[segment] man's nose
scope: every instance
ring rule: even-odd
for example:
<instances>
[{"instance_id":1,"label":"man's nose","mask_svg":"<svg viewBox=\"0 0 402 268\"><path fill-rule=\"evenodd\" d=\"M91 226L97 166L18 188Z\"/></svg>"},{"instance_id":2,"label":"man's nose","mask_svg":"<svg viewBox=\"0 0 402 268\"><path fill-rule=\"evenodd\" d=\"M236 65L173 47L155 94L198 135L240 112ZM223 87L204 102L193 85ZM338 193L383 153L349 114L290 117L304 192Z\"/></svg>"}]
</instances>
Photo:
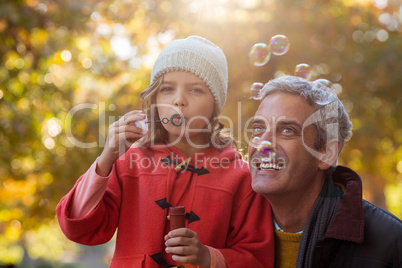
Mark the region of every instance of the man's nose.
<instances>
[{"instance_id":1,"label":"man's nose","mask_svg":"<svg viewBox=\"0 0 402 268\"><path fill-rule=\"evenodd\" d=\"M271 142L272 145L274 145L276 144L276 140L275 131L272 127L268 125L265 130L265 132L259 137L261 138L260 141L267 141Z\"/></svg>"},{"instance_id":2,"label":"man's nose","mask_svg":"<svg viewBox=\"0 0 402 268\"><path fill-rule=\"evenodd\" d=\"M269 129L264 129L259 132L260 133L255 133L255 136L251 138L250 143L250 147L256 148L257 150L263 141L268 141L272 143L272 135Z\"/></svg>"},{"instance_id":3,"label":"man's nose","mask_svg":"<svg viewBox=\"0 0 402 268\"><path fill-rule=\"evenodd\" d=\"M268 127L263 134L262 132L261 139L262 140L267 141L271 141L272 143L272 140L273 136L271 131Z\"/></svg>"}]
</instances>

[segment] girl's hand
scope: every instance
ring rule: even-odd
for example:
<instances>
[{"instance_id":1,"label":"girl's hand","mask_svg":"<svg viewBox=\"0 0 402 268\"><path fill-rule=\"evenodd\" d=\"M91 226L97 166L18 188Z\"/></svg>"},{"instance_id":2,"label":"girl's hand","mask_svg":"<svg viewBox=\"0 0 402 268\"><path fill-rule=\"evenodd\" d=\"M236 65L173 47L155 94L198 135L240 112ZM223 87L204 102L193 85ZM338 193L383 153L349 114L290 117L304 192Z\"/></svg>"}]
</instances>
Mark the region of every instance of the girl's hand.
<instances>
[{"instance_id":1,"label":"girl's hand","mask_svg":"<svg viewBox=\"0 0 402 268\"><path fill-rule=\"evenodd\" d=\"M136 121L140 121L145 119L147 117L141 111L135 110L127 113L123 116L117 121L113 123L109 126L108 134L105 146L101 155L98 160L98 164L96 170L97 174L101 176L107 176L109 173L114 163L121 155L125 153L130 146L136 141L147 133L147 131L142 129L135 126L134 125Z\"/></svg>"},{"instance_id":2,"label":"girl's hand","mask_svg":"<svg viewBox=\"0 0 402 268\"><path fill-rule=\"evenodd\" d=\"M210 267L210 256L208 248L200 242L197 233L187 228L179 228L168 233L165 237L166 252L171 254L174 261L181 263L188 263L194 265L198 265L202 267Z\"/></svg>"}]
</instances>

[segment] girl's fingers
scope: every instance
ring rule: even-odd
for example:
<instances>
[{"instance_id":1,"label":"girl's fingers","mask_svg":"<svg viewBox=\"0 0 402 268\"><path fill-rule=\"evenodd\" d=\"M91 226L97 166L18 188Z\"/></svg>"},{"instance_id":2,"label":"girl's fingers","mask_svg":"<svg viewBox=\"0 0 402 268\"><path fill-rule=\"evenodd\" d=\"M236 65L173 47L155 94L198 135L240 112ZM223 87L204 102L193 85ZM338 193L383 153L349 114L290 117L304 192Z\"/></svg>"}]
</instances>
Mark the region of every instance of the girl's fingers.
<instances>
[{"instance_id":1,"label":"girl's fingers","mask_svg":"<svg viewBox=\"0 0 402 268\"><path fill-rule=\"evenodd\" d=\"M133 133L129 133L125 135L122 139L122 140L126 140L130 142L132 142L132 140L136 140L141 138L144 136L141 134Z\"/></svg>"},{"instance_id":2,"label":"girl's fingers","mask_svg":"<svg viewBox=\"0 0 402 268\"><path fill-rule=\"evenodd\" d=\"M146 115L144 114L134 114L136 115L132 115L126 118L127 119L123 122L126 124L135 124L135 122L144 120L145 118L146 120Z\"/></svg>"},{"instance_id":3,"label":"girl's fingers","mask_svg":"<svg viewBox=\"0 0 402 268\"><path fill-rule=\"evenodd\" d=\"M141 128L137 127L134 125L128 124L130 125L120 126L122 127L121 132L130 133L142 134L142 135L147 133L147 130L145 130Z\"/></svg>"},{"instance_id":4,"label":"girl's fingers","mask_svg":"<svg viewBox=\"0 0 402 268\"><path fill-rule=\"evenodd\" d=\"M179 228L168 233L165 237L165 245L168 247L173 247L180 246L189 245L193 243L196 235L196 233L187 228Z\"/></svg>"},{"instance_id":5,"label":"girl's fingers","mask_svg":"<svg viewBox=\"0 0 402 268\"><path fill-rule=\"evenodd\" d=\"M192 252L191 247L187 246L177 246L175 247L167 247L166 250L167 253L178 255L190 255Z\"/></svg>"},{"instance_id":6,"label":"girl's fingers","mask_svg":"<svg viewBox=\"0 0 402 268\"><path fill-rule=\"evenodd\" d=\"M125 114L124 114L122 118L126 118L132 115L137 114L144 114L143 111L139 110L133 110L129 112L128 112Z\"/></svg>"},{"instance_id":7,"label":"girl's fingers","mask_svg":"<svg viewBox=\"0 0 402 268\"><path fill-rule=\"evenodd\" d=\"M175 261L183 263L189 263L195 265L200 265L200 260L205 258L205 249L209 252L202 244L199 240L197 233L187 228L181 228L172 231L168 233L165 237L166 242L165 243L166 247L165 251L170 254Z\"/></svg>"},{"instance_id":8,"label":"girl's fingers","mask_svg":"<svg viewBox=\"0 0 402 268\"><path fill-rule=\"evenodd\" d=\"M168 247L165 249L167 253L171 254L173 260L177 261L175 262L194 264L192 265L197 265L197 259L198 259L197 255L199 250L196 247L192 246L178 246L176 247Z\"/></svg>"},{"instance_id":9,"label":"girl's fingers","mask_svg":"<svg viewBox=\"0 0 402 268\"><path fill-rule=\"evenodd\" d=\"M168 235L165 236L165 241L166 239L165 245L168 247L182 246L186 246L195 245L199 241L198 236L197 234L189 229L185 228L184 228L174 230L175 232L171 231Z\"/></svg>"},{"instance_id":10,"label":"girl's fingers","mask_svg":"<svg viewBox=\"0 0 402 268\"><path fill-rule=\"evenodd\" d=\"M127 135L126 136L133 134L137 134L142 136L146 134L147 132L147 131L140 128L136 127L133 125L123 125L118 127L117 127L114 132L115 133L120 136L123 135ZM122 136L123 140L125 138Z\"/></svg>"},{"instance_id":11,"label":"girl's fingers","mask_svg":"<svg viewBox=\"0 0 402 268\"><path fill-rule=\"evenodd\" d=\"M120 119L115 122L115 124L119 126L128 124L128 123L137 121L145 119L145 115L142 111L138 110L133 110L123 115Z\"/></svg>"},{"instance_id":12,"label":"girl's fingers","mask_svg":"<svg viewBox=\"0 0 402 268\"><path fill-rule=\"evenodd\" d=\"M190 257L188 256L172 255L172 259L177 262L181 263L185 263L194 264L194 261L195 257L191 256Z\"/></svg>"},{"instance_id":13,"label":"girl's fingers","mask_svg":"<svg viewBox=\"0 0 402 268\"><path fill-rule=\"evenodd\" d=\"M119 125L123 125L127 124L134 123L137 121L145 120L146 116L144 113L140 112L134 113L136 112L132 113L125 114L119 121ZM124 120L120 121L122 119Z\"/></svg>"},{"instance_id":14,"label":"girl's fingers","mask_svg":"<svg viewBox=\"0 0 402 268\"><path fill-rule=\"evenodd\" d=\"M184 246L190 245L192 244L192 240L191 238L181 237L174 237L176 238L171 238L166 241L165 244L167 247L171 247Z\"/></svg>"},{"instance_id":15,"label":"girl's fingers","mask_svg":"<svg viewBox=\"0 0 402 268\"><path fill-rule=\"evenodd\" d=\"M109 129L108 140L108 146L118 148L120 144L126 143L127 147L133 143L147 134L147 131L140 128L138 128L132 125L124 125L120 126L116 126L112 128Z\"/></svg>"},{"instance_id":16,"label":"girl's fingers","mask_svg":"<svg viewBox=\"0 0 402 268\"><path fill-rule=\"evenodd\" d=\"M186 228L179 228L171 231L165 236L165 240L167 240L169 238L177 237L180 236L189 237L193 237L197 235L195 232L190 229Z\"/></svg>"},{"instance_id":17,"label":"girl's fingers","mask_svg":"<svg viewBox=\"0 0 402 268\"><path fill-rule=\"evenodd\" d=\"M128 145L133 143L144 136L142 133L124 132L125 133L120 133L118 138L119 140L119 144L128 142L127 146Z\"/></svg>"}]
</instances>

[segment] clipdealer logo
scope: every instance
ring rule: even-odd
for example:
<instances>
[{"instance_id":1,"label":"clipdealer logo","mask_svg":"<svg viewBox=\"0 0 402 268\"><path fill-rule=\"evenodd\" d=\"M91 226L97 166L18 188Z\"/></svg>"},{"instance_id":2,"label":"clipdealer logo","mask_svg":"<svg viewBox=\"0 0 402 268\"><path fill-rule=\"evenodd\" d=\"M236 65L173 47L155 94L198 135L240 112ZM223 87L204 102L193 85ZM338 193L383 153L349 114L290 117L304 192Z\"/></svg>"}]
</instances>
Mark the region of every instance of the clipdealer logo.
<instances>
[{"instance_id":1,"label":"clipdealer logo","mask_svg":"<svg viewBox=\"0 0 402 268\"><path fill-rule=\"evenodd\" d=\"M90 148L103 147L105 146L107 135L107 126L120 119L123 116L113 116L107 115L106 102L99 102L98 104L92 103L82 103L75 106L68 112L64 120L65 134L68 140L73 146L86 149ZM333 139L338 139L338 121L337 123L338 114L337 103L334 102L322 107L307 118L303 125L303 129L312 124L325 126L325 143ZM98 123L99 125L97 141L89 142L80 141L73 133L73 126L72 122L77 113L82 113L88 110L98 113ZM180 127L180 133L177 137L171 144L175 145L184 137L189 145L199 149L207 149L211 143L213 147L221 148L227 146L227 144L221 145L216 144L213 136L217 134L212 132L211 141L205 144L197 144L192 141L191 136L192 133L207 133L212 131L212 127L209 119L201 116L196 116L188 120L185 125L188 126L195 120L201 120L205 122L205 127L202 129L195 129L184 127L184 125ZM252 130L252 122L255 117L253 116L247 119L243 125L242 119L242 104L238 101L237 110L237 129L235 129L235 122L227 116L221 115L216 118L227 126L224 130L230 133L237 133L237 140L244 140L246 144L249 144ZM304 131L302 131L302 141L306 150L315 157L325 162L325 155L317 150L308 146L304 140ZM176 113L180 112L176 106L164 104L160 105L153 104L152 108L165 107L172 109L172 112ZM286 117L282 116L277 119L273 118L273 128L276 128L276 123ZM112 104L108 106L108 111L114 111L116 107ZM273 131L272 142L275 146L276 141L275 131ZM262 116L268 130L270 125L267 119ZM150 122L155 121L157 115L151 114ZM148 128L152 130L155 126L151 123ZM125 146L133 146L127 140ZM330 121L331 122L324 125L320 122ZM142 145L134 143L133 147ZM244 144L239 144L239 148L243 147ZM158 146L155 143L150 146Z\"/></svg>"}]
</instances>

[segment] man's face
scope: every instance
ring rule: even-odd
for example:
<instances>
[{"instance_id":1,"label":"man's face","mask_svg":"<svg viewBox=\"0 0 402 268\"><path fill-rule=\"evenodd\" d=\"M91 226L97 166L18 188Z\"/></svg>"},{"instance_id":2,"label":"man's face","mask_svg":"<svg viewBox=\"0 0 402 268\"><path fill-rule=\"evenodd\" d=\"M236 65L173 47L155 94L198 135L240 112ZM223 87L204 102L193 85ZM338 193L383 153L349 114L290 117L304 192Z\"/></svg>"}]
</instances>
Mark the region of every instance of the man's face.
<instances>
[{"instance_id":1,"label":"man's face","mask_svg":"<svg viewBox=\"0 0 402 268\"><path fill-rule=\"evenodd\" d=\"M267 163L262 162L263 155L254 146L249 146L249 155L250 169L252 177L252 186L255 192L263 194L265 197L276 195L294 195L298 196L308 192L309 187L312 187L317 181L319 170L319 160L313 156L305 149L304 144L313 149L315 140L317 133L316 128L312 125L308 125L303 130L303 124L308 117L315 112L314 108L311 106L300 96L282 93L275 93L264 98L255 115L252 126L253 130L253 137L258 137L263 141L270 141L276 150L275 156Z\"/></svg>"}]
</instances>

